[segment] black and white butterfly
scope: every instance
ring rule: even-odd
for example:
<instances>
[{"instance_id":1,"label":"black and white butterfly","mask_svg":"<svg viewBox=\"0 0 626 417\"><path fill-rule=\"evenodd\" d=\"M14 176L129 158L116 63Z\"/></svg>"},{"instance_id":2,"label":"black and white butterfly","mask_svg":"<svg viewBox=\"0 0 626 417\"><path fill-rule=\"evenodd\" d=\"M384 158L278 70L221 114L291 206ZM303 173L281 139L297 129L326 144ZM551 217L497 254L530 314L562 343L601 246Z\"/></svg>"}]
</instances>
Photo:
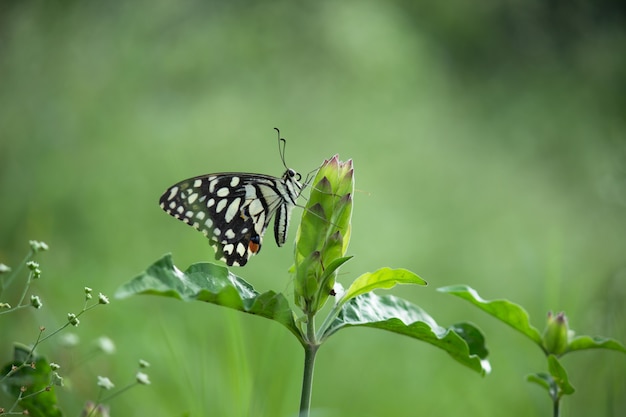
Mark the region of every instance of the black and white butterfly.
<instances>
[{"instance_id":1,"label":"black and white butterfly","mask_svg":"<svg viewBox=\"0 0 626 417\"><path fill-rule=\"evenodd\" d=\"M280 178L261 174L232 172L209 174L186 179L168 188L160 199L160 206L165 212L204 233L208 238L216 253L216 258L225 262L230 266L244 266L250 257L261 250L263 236L273 216L274 218L274 236L278 247L282 246L286 240L291 211L296 204L303 188L300 174L286 166L284 159L284 140L279 136L279 148L286 171Z\"/></svg>"}]
</instances>

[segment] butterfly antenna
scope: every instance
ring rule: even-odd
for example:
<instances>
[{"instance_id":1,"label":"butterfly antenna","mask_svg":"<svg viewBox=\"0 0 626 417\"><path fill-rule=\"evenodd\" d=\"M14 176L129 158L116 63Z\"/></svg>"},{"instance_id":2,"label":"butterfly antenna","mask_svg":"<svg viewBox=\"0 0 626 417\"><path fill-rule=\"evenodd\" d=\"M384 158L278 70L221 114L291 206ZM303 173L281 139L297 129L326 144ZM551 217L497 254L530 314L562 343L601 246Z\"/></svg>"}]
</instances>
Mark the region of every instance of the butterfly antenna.
<instances>
[{"instance_id":1,"label":"butterfly antenna","mask_svg":"<svg viewBox=\"0 0 626 417\"><path fill-rule=\"evenodd\" d=\"M286 164L285 157L286 140L285 139L280 137L280 131L277 127L274 128L277 132L278 139L279 153L282 161L285 168L289 169Z\"/></svg>"}]
</instances>

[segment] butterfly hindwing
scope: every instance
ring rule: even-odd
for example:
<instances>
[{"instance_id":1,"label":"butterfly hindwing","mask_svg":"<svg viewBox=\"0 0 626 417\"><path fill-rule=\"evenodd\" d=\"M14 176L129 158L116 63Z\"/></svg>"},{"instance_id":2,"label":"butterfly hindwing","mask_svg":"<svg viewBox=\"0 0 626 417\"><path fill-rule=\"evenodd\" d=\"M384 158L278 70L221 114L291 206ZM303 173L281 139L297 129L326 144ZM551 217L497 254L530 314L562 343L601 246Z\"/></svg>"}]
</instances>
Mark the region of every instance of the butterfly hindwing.
<instances>
[{"instance_id":1,"label":"butterfly hindwing","mask_svg":"<svg viewBox=\"0 0 626 417\"><path fill-rule=\"evenodd\" d=\"M261 248L263 236L272 217L276 214L275 225L275 236L278 246L284 244L290 213L302 188L296 177L300 177L292 170L287 170L281 178L258 174L236 173L209 174L188 179L171 186L160 198L160 205L163 210L205 234L216 252L216 258L225 261L228 265L244 266L251 255L258 253Z\"/></svg>"}]
</instances>

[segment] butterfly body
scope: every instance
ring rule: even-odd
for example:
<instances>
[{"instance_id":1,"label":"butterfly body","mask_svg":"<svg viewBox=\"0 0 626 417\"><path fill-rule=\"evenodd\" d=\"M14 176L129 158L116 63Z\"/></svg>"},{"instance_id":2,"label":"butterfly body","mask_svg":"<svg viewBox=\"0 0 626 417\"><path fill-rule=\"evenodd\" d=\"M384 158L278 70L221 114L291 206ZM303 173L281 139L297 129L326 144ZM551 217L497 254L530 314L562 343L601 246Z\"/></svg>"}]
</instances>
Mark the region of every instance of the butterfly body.
<instances>
[{"instance_id":1,"label":"butterfly body","mask_svg":"<svg viewBox=\"0 0 626 417\"><path fill-rule=\"evenodd\" d=\"M230 266L244 266L251 255L258 253L261 249L263 236L273 216L276 245L281 246L285 243L291 211L295 205L303 187L299 181L301 176L292 169L287 169L281 178L261 174L243 173L220 173L204 175L184 180L168 188L160 199L160 206L165 212L195 228L207 236L216 253L216 258L224 261Z\"/></svg>"}]
</instances>

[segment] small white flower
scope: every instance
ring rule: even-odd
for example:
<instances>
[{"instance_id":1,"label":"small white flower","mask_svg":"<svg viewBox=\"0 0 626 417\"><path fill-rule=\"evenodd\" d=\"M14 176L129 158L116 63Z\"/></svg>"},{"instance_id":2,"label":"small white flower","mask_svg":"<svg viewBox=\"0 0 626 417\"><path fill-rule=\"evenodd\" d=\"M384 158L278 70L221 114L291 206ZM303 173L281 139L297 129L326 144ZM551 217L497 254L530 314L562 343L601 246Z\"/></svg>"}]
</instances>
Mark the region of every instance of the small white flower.
<instances>
[{"instance_id":1,"label":"small white flower","mask_svg":"<svg viewBox=\"0 0 626 417\"><path fill-rule=\"evenodd\" d=\"M115 387L114 386L114 385L108 377L97 376L98 380L97 385L104 389L109 390Z\"/></svg>"},{"instance_id":2,"label":"small white flower","mask_svg":"<svg viewBox=\"0 0 626 417\"><path fill-rule=\"evenodd\" d=\"M68 333L62 334L60 340L61 344L67 347L72 347L77 345L81 342L77 334L69 332L71 333Z\"/></svg>"},{"instance_id":3,"label":"small white flower","mask_svg":"<svg viewBox=\"0 0 626 417\"><path fill-rule=\"evenodd\" d=\"M33 252L46 251L50 248L48 246L45 242L32 240L28 242L30 246L33 251Z\"/></svg>"},{"instance_id":4,"label":"small white flower","mask_svg":"<svg viewBox=\"0 0 626 417\"><path fill-rule=\"evenodd\" d=\"M68 313L68 319L69 323L76 327L80 324L80 321L75 314L71 313Z\"/></svg>"},{"instance_id":5,"label":"small white flower","mask_svg":"<svg viewBox=\"0 0 626 417\"><path fill-rule=\"evenodd\" d=\"M105 295L101 293L99 293L99 298L98 296L99 302L99 304L108 304L110 303L109 298Z\"/></svg>"},{"instance_id":6,"label":"small white flower","mask_svg":"<svg viewBox=\"0 0 626 417\"><path fill-rule=\"evenodd\" d=\"M136 377L137 382L144 385L149 385L150 383L150 381L148 375L142 372L137 372Z\"/></svg>"},{"instance_id":7,"label":"small white flower","mask_svg":"<svg viewBox=\"0 0 626 417\"><path fill-rule=\"evenodd\" d=\"M30 300L30 302L31 306L37 309L40 309L43 305L39 296L33 295L31 295Z\"/></svg>"},{"instance_id":8,"label":"small white flower","mask_svg":"<svg viewBox=\"0 0 626 417\"><path fill-rule=\"evenodd\" d=\"M98 338L96 342L99 349L106 354L114 354L116 350L116 347L112 339L109 338L105 336L101 336L103 337Z\"/></svg>"}]
</instances>

